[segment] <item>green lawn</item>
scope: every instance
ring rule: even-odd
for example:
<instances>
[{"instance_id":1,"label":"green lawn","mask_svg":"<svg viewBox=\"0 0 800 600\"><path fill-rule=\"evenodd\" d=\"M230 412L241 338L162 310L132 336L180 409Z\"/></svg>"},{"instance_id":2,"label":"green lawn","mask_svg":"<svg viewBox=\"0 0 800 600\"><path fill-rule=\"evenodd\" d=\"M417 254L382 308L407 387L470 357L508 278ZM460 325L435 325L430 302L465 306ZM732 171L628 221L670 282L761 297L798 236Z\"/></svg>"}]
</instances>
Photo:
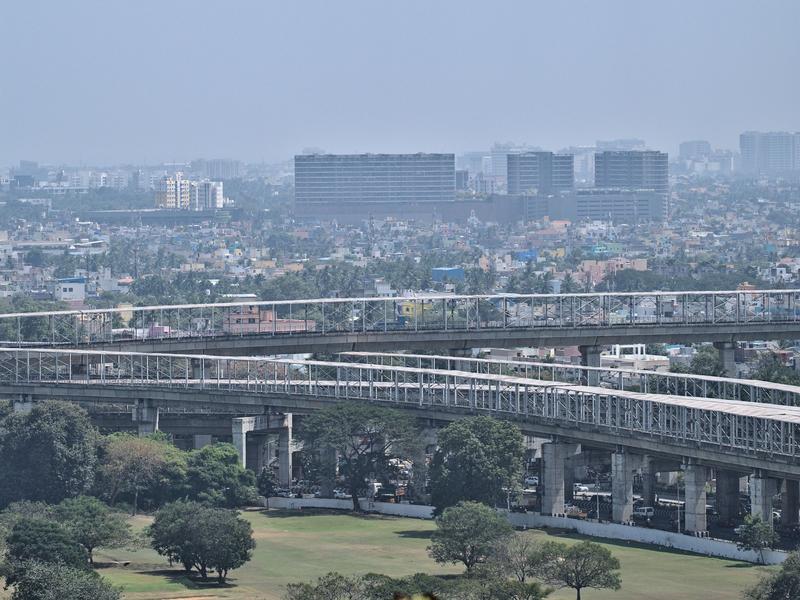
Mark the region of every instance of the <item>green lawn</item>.
<instances>
[{"instance_id":1,"label":"green lawn","mask_svg":"<svg viewBox=\"0 0 800 600\"><path fill-rule=\"evenodd\" d=\"M175 598L281 599L285 583L311 580L329 571L348 573L380 572L396 577L421 571L432 573L451 573L461 571L458 567L441 567L428 558L425 549L434 524L423 520L369 516L361 517L344 514L271 511L244 513L253 525L258 545L252 561L232 574L230 586L220 589L215 586L201 587L190 584L177 571L170 571L167 563L151 550L98 552L99 561L119 560L132 562L128 566L103 568L100 573L125 589L125 597L134 600L158 600ZM623 586L619 592L588 591L583 594L584 600L665 600L682 599L731 600L740 598L742 589L756 581L763 568L735 562L634 546L626 543L605 543L621 561ZM554 600L574 599L572 591L560 590L549 596ZM559 534L559 539L569 542L580 538ZM527 535L544 536L549 534L537 531Z\"/></svg>"}]
</instances>

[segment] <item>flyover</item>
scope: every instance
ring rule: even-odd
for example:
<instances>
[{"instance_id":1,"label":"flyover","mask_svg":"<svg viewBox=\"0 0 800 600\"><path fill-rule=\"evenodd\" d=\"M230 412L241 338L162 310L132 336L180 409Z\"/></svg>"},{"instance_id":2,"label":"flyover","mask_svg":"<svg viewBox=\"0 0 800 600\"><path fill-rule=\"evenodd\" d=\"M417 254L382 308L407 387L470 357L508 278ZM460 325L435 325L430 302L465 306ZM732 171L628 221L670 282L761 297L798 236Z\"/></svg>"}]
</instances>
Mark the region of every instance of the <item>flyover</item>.
<instances>
[{"instance_id":1,"label":"flyover","mask_svg":"<svg viewBox=\"0 0 800 600\"><path fill-rule=\"evenodd\" d=\"M410 349L461 349L484 346L509 347L536 345L555 346L578 345L587 349L587 357L601 344L661 342L714 342L732 352L732 343L743 340L800 338L800 290L752 290L744 291L721 291L575 294L425 295L404 298L337 298L158 306L0 314L0 338L5 346L55 346L104 348L109 350L239 355Z\"/></svg>"},{"instance_id":2,"label":"flyover","mask_svg":"<svg viewBox=\"0 0 800 600\"><path fill-rule=\"evenodd\" d=\"M612 492L614 520L625 522L631 517L633 475L645 462L659 461L682 465L686 479L686 528L700 533L706 529L706 484L712 467L728 487L727 506L738 496L738 487L731 485L740 474L751 474L751 511L771 519L772 497L780 480L790 489L800 491L800 407L722 399L635 392L511 375L354 362L73 350L0 348L0 385L3 392L22 403L51 398L84 403L129 405L141 431L157 429L160 410L183 410L198 406L210 411L243 409L269 423L275 414L302 414L345 400L379 403L401 409L424 421L446 422L481 413L516 422L525 433L554 440L543 446L544 513L563 513L565 490L565 461L583 445L612 452ZM256 426L258 418L233 419L241 425L239 446L245 448L248 422ZM798 507L793 504L784 510L797 522Z\"/></svg>"}]
</instances>

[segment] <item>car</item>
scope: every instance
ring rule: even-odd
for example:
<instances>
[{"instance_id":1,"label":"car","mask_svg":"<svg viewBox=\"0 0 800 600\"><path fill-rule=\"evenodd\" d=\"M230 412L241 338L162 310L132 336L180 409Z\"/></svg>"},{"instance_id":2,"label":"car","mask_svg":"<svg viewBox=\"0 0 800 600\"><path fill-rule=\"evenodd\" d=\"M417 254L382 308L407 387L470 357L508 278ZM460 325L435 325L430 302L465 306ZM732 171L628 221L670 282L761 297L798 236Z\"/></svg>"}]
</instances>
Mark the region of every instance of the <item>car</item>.
<instances>
[{"instance_id":1,"label":"car","mask_svg":"<svg viewBox=\"0 0 800 600\"><path fill-rule=\"evenodd\" d=\"M340 489L335 489L333 492L333 497L336 499L350 499L351 495Z\"/></svg>"},{"instance_id":2,"label":"car","mask_svg":"<svg viewBox=\"0 0 800 600\"><path fill-rule=\"evenodd\" d=\"M576 484L573 484L573 492L589 492L589 487L583 484L578 483L574 483Z\"/></svg>"},{"instance_id":3,"label":"car","mask_svg":"<svg viewBox=\"0 0 800 600\"><path fill-rule=\"evenodd\" d=\"M649 519L654 517L655 514L654 507L644 506L642 507L638 507L634 509L633 514L634 518L644 518Z\"/></svg>"},{"instance_id":4,"label":"car","mask_svg":"<svg viewBox=\"0 0 800 600\"><path fill-rule=\"evenodd\" d=\"M538 476L533 475L535 476L529 476L525 477L524 482L525 485L536 486L539 484L539 480Z\"/></svg>"}]
</instances>

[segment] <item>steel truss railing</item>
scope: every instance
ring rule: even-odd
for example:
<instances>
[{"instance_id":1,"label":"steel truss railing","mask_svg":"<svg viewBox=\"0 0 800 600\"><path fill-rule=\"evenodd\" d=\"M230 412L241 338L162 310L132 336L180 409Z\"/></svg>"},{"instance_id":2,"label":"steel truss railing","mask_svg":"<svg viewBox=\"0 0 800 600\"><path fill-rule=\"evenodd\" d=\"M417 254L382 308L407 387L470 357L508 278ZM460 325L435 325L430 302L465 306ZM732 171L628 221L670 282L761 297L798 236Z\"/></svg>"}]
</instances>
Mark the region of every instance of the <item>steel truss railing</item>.
<instances>
[{"instance_id":1,"label":"steel truss railing","mask_svg":"<svg viewBox=\"0 0 800 600\"><path fill-rule=\"evenodd\" d=\"M690 327L695 325L781 323L800 322L800 290L765 290L761 291L723 291L534 295L511 294L493 295L423 295L407 298L358 298L172 305L126 308L0 314L0 340L7 345L72 345L143 340L261 335L266 336L411 331L466 331L492 329L580 328L589 327L613 328L659 326Z\"/></svg>"},{"instance_id":2,"label":"steel truss railing","mask_svg":"<svg viewBox=\"0 0 800 600\"><path fill-rule=\"evenodd\" d=\"M604 367L594 367L557 363L415 354L372 352L347 352L338 354L342 359L376 364L447 370L458 370L484 374L511 375L540 380L547 380L585 385L594 379L600 385L614 389L659 394L721 399L795 406L800 406L800 387L757 380L719 377L690 374Z\"/></svg>"},{"instance_id":3,"label":"steel truss railing","mask_svg":"<svg viewBox=\"0 0 800 600\"><path fill-rule=\"evenodd\" d=\"M177 388L258 393L315 399L380 401L393 406L472 413L476 411L525 420L580 435L580 431L589 430L624 439L633 436L655 439L661 444L711 448L792 458L800 454L800 409L792 407L640 393L500 375L358 363L140 353L0 348L0 384L70 385L108 386L111 399L121 387L135 387L138 391Z\"/></svg>"}]
</instances>

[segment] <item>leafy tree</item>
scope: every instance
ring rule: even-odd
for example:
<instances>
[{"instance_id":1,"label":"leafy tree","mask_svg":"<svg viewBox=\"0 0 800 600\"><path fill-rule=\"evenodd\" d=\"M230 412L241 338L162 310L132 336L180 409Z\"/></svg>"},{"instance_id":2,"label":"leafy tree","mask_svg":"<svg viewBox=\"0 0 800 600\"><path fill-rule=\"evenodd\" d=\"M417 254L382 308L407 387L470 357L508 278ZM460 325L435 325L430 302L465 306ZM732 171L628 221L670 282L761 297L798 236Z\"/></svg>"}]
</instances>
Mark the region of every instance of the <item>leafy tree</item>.
<instances>
[{"instance_id":1,"label":"leafy tree","mask_svg":"<svg viewBox=\"0 0 800 600\"><path fill-rule=\"evenodd\" d=\"M788 555L778 572L768 573L753 587L745 591L744 596L745 600L789 600L800 598L800 553L794 551Z\"/></svg>"},{"instance_id":2,"label":"leafy tree","mask_svg":"<svg viewBox=\"0 0 800 600\"><path fill-rule=\"evenodd\" d=\"M712 346L701 346L694 355L688 368L677 366L670 369L674 372L680 372L708 376L724 376L726 375L724 366L717 350Z\"/></svg>"},{"instance_id":3,"label":"leafy tree","mask_svg":"<svg viewBox=\"0 0 800 600\"><path fill-rule=\"evenodd\" d=\"M88 557L85 551L66 529L56 522L40 518L22 518L13 527L6 541L6 583L10 585L24 577L26 566L31 561L38 561L46 563L56 563L79 569L88 569Z\"/></svg>"},{"instance_id":4,"label":"leafy tree","mask_svg":"<svg viewBox=\"0 0 800 600\"><path fill-rule=\"evenodd\" d=\"M37 561L26 563L23 576L17 581L10 600L121 600L121 590L113 586L93 572L74 568L62 564L45 563Z\"/></svg>"},{"instance_id":5,"label":"leafy tree","mask_svg":"<svg viewBox=\"0 0 800 600\"><path fill-rule=\"evenodd\" d=\"M754 379L790 385L800 385L800 374L795 370L782 364L776 355L770 353L760 357L757 367L750 376Z\"/></svg>"},{"instance_id":6,"label":"leafy tree","mask_svg":"<svg viewBox=\"0 0 800 600\"><path fill-rule=\"evenodd\" d=\"M759 562L764 565L764 550L768 548L774 548L779 540L779 536L774 530L771 524L762 520L760 516L755 516L747 515L738 535L737 546L739 549L756 551L759 556Z\"/></svg>"},{"instance_id":7,"label":"leafy tree","mask_svg":"<svg viewBox=\"0 0 800 600\"><path fill-rule=\"evenodd\" d=\"M216 571L218 583L224 583L229 571L239 567L250 560L255 543L252 536L252 526L234 511L226 509L212 507L191 501L180 501L168 505L158 511L149 530L152 541L152 546L158 553L182 564L187 571L194 568L198 571L203 580L207 580L209 571Z\"/></svg>"},{"instance_id":8,"label":"leafy tree","mask_svg":"<svg viewBox=\"0 0 800 600\"><path fill-rule=\"evenodd\" d=\"M191 452L187 462L187 478L190 498L220 506L235 507L254 503L257 495L255 475L241 466L239 456L234 446L228 443L215 443Z\"/></svg>"},{"instance_id":9,"label":"leafy tree","mask_svg":"<svg viewBox=\"0 0 800 600\"><path fill-rule=\"evenodd\" d=\"M160 496L159 491L169 486L180 489L185 473L185 461L182 453L168 442L157 436L137 437L123 432L109 435L104 446L100 470L104 492L113 506L120 494L129 494L132 500L134 516L138 510L140 495L146 494L150 497Z\"/></svg>"},{"instance_id":10,"label":"leafy tree","mask_svg":"<svg viewBox=\"0 0 800 600\"><path fill-rule=\"evenodd\" d=\"M364 494L367 478L372 477L378 478L388 470L388 462L392 455L402 451L411 452L417 440L413 419L406 414L394 409L362 403L349 402L330 406L314 413L305 420L299 434L307 456L318 457L326 451L335 450L339 457L341 470L346 479L348 490L352 497L354 511L360 511L358 496Z\"/></svg>"},{"instance_id":11,"label":"leafy tree","mask_svg":"<svg viewBox=\"0 0 800 600\"><path fill-rule=\"evenodd\" d=\"M25 518L38 518L52 520L53 514L53 507L43 502L19 501L11 504L4 510L0 514L0 550L4 553L6 539L17 522Z\"/></svg>"},{"instance_id":12,"label":"leafy tree","mask_svg":"<svg viewBox=\"0 0 800 600\"><path fill-rule=\"evenodd\" d=\"M113 512L102 502L94 497L84 496L64 500L55 509L55 516L71 534L74 539L86 550L91 564L93 564L93 550L101 546L109 548L122 547L131 540L130 526L122 516Z\"/></svg>"},{"instance_id":13,"label":"leafy tree","mask_svg":"<svg viewBox=\"0 0 800 600\"><path fill-rule=\"evenodd\" d=\"M268 498L273 495L277 486L277 482L274 470L268 467L264 467L257 477L257 488L260 495Z\"/></svg>"},{"instance_id":14,"label":"leafy tree","mask_svg":"<svg viewBox=\"0 0 800 600\"><path fill-rule=\"evenodd\" d=\"M522 473L524 450L523 440L519 429L515 424L484 416L466 418L452 423L439 432L438 443L430 468L430 484L432 501L438 513L462 500L473 500L493 506L506 499L507 490L517 485Z\"/></svg>"},{"instance_id":15,"label":"leafy tree","mask_svg":"<svg viewBox=\"0 0 800 600\"><path fill-rule=\"evenodd\" d=\"M554 585L576 589L576 600L581 600L581 591L586 588L619 590L621 586L621 577L619 573L620 564L618 559L614 557L608 549L596 543L585 541L569 547L552 563L552 567L549 571L548 582Z\"/></svg>"},{"instance_id":16,"label":"leafy tree","mask_svg":"<svg viewBox=\"0 0 800 600\"><path fill-rule=\"evenodd\" d=\"M553 565L563 553L565 546L557 542L540 542L527 533L514 533L513 535L500 539L495 545L485 565L485 573L497 579L512 579L521 583L527 583L532 579L545 580Z\"/></svg>"},{"instance_id":17,"label":"leafy tree","mask_svg":"<svg viewBox=\"0 0 800 600\"><path fill-rule=\"evenodd\" d=\"M505 518L494 510L483 504L476 502L461 502L455 506L448 507L436 520L437 529L432 536L432 543L428 550L431 557L438 563L454 563L461 562L465 565L467 574L471 574L475 566L483 562L490 556L495 544L512 533L513 529Z\"/></svg>"},{"instance_id":18,"label":"leafy tree","mask_svg":"<svg viewBox=\"0 0 800 600\"><path fill-rule=\"evenodd\" d=\"M97 434L84 410L67 402L48 401L35 404L29 414L11 414L0 422L0 462L3 466L3 475L0 479L0 508L18 500L44 501L51 504L87 492L93 484L97 453Z\"/></svg>"},{"instance_id":19,"label":"leafy tree","mask_svg":"<svg viewBox=\"0 0 800 600\"><path fill-rule=\"evenodd\" d=\"M579 285L574 279L571 273L567 272L564 277L561 284L560 291L562 294L575 293L579 291Z\"/></svg>"}]
</instances>

